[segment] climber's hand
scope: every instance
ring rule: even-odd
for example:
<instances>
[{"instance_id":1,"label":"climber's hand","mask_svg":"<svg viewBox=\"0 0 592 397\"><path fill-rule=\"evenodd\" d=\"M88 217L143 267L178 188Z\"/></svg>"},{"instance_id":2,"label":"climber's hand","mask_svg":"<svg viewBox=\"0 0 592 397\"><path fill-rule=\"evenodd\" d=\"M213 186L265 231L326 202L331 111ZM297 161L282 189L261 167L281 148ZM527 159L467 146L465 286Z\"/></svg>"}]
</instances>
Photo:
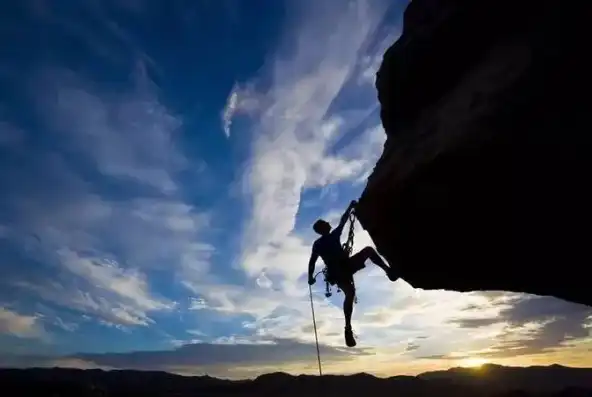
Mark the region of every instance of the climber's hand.
<instances>
[{"instance_id":1,"label":"climber's hand","mask_svg":"<svg viewBox=\"0 0 592 397\"><path fill-rule=\"evenodd\" d=\"M316 279L313 277L309 277L308 282L308 283L311 287L314 283L315 285Z\"/></svg>"}]
</instances>

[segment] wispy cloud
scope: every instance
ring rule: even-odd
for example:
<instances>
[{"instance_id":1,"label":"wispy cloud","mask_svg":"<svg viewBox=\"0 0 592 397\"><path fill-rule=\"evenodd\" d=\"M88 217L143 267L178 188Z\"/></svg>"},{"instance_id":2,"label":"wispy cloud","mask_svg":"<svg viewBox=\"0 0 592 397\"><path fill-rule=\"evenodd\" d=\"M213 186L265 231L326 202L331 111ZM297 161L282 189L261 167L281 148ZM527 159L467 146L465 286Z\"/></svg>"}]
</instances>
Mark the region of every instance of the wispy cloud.
<instances>
[{"instance_id":1,"label":"wispy cloud","mask_svg":"<svg viewBox=\"0 0 592 397\"><path fill-rule=\"evenodd\" d=\"M150 296L145 276L136 269L122 269L115 260L102 258L90 257L81 257L76 253L65 249L57 252L61 259L60 263L73 274L80 276L91 284L98 288L114 294L123 299L129 301L137 307L148 311L153 310L171 309L174 305L169 303L158 300Z\"/></svg>"},{"instance_id":2,"label":"wispy cloud","mask_svg":"<svg viewBox=\"0 0 592 397\"><path fill-rule=\"evenodd\" d=\"M223 129L227 137L231 136L230 135L230 129L233 117L237 107L238 97L238 93L233 90L227 99L227 103L222 116L223 125Z\"/></svg>"},{"instance_id":3,"label":"wispy cloud","mask_svg":"<svg viewBox=\"0 0 592 397\"><path fill-rule=\"evenodd\" d=\"M258 95L254 90L254 88L250 85L241 86L241 85L235 83L227 99L226 105L222 113L222 124L223 130L227 137L230 137L232 122L235 115L244 114L249 115L255 112L260 105Z\"/></svg>"},{"instance_id":4,"label":"wispy cloud","mask_svg":"<svg viewBox=\"0 0 592 397\"><path fill-rule=\"evenodd\" d=\"M102 90L68 70L53 69L43 73L34 95L37 104L42 104L40 123L47 126L47 134L62 143L59 147L38 145L15 153L27 160L24 167L1 167L0 180L13 188L2 200L3 210L11 215L4 218L7 239L25 250L21 253L27 260L40 262L40 271L25 276L14 267L3 282L7 287L16 286L20 294L32 293L43 300L93 316L104 324L127 326L154 324L151 313L171 312L176 306L175 302L154 293L151 288L150 272L166 267L180 287L182 279L200 277L208 270L214 248L200 238L209 221L208 213L183 200L175 173L192 165L176 146L175 134L181 123L159 100L156 87L141 70L135 70L135 85L128 90Z\"/></svg>"},{"instance_id":5,"label":"wispy cloud","mask_svg":"<svg viewBox=\"0 0 592 397\"><path fill-rule=\"evenodd\" d=\"M142 199L115 205L102 202L98 217L71 218L77 212L47 214L42 224L36 223L24 229L20 233L31 233L38 237L36 250L46 261L51 260L62 272L53 272L52 281L20 280L14 284L22 289L36 293L41 298L66 307L97 316L104 321L125 326L134 325L147 325L153 322L148 313L153 312L169 312L176 307L176 303L166 298L155 295L151 290L147 272L164 268L177 275L179 283L202 277L208 271L209 261L213 253L212 246L199 240L199 235L208 221L208 217L181 202L164 200Z\"/></svg>"},{"instance_id":6,"label":"wispy cloud","mask_svg":"<svg viewBox=\"0 0 592 397\"><path fill-rule=\"evenodd\" d=\"M115 95L93 93L92 87L67 70L57 70L46 73L40 85L45 95L40 98L41 111L56 130L64 134L74 150L84 153L94 160L102 173L110 176L126 178L153 186L167 193L174 192L177 188L172 174L185 165L186 158L175 148L175 133L180 127L182 122L160 103L155 94L156 87L146 78L141 61L136 74L136 87L131 91L121 92Z\"/></svg>"},{"instance_id":7,"label":"wispy cloud","mask_svg":"<svg viewBox=\"0 0 592 397\"><path fill-rule=\"evenodd\" d=\"M72 322L68 322L64 321L61 317L55 317L54 321L53 322L54 326L55 326L65 331L70 332L74 332L79 328L78 324Z\"/></svg>"},{"instance_id":8,"label":"wispy cloud","mask_svg":"<svg viewBox=\"0 0 592 397\"><path fill-rule=\"evenodd\" d=\"M92 287L79 288L58 282L38 283L34 284L26 281L22 281L15 284L21 291L21 293L33 293L36 297L56 305L66 308L71 309L83 314L87 314L92 316L103 324L121 327L137 326L141 325L145 326L153 322L147 315L145 310L124 301L119 300L111 295L102 293L101 291Z\"/></svg>"},{"instance_id":9,"label":"wispy cloud","mask_svg":"<svg viewBox=\"0 0 592 397\"><path fill-rule=\"evenodd\" d=\"M470 329L476 329L497 324L503 326L502 331L495 338L495 343L488 349L481 354L485 357L496 358L511 357L521 355L543 354L552 352L578 340L589 339L592 335L587 327L587 323L592 314L592 308L548 297L526 296L517 295L510 303L502 301L493 304L502 308L495 317L480 317L455 320L463 327Z\"/></svg>"},{"instance_id":10,"label":"wispy cloud","mask_svg":"<svg viewBox=\"0 0 592 397\"><path fill-rule=\"evenodd\" d=\"M44 329L38 316L34 315L24 315L0 306L0 334L7 334L23 338L38 338L44 335Z\"/></svg>"},{"instance_id":11,"label":"wispy cloud","mask_svg":"<svg viewBox=\"0 0 592 397\"><path fill-rule=\"evenodd\" d=\"M176 306L173 301L153 294L146 273L140 269L156 269L166 267L178 276L180 280L198 278L207 271L212 251L212 246L195 239L203 226L203 216L182 204L169 204L165 201L142 201L111 207L98 218L93 218L91 223L88 218L71 219L73 212L64 217L58 213L53 214L41 224L36 223L20 232L38 236L33 253L44 256L46 261L51 260L62 272L53 271L52 281L32 280L28 281L20 280L14 284L26 291L34 292L42 299L82 312L95 315L107 322L124 325L146 325L153 322L147 313L171 311ZM103 230L112 233L101 238L97 237ZM126 260L124 267L118 258Z\"/></svg>"}]
</instances>

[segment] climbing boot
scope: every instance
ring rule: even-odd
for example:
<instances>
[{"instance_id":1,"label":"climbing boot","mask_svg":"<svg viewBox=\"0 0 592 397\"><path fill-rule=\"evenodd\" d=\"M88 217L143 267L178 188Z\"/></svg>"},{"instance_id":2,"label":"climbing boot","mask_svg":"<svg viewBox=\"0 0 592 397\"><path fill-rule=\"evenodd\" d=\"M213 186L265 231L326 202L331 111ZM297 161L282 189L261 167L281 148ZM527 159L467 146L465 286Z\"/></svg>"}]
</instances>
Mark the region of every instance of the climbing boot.
<instances>
[{"instance_id":1,"label":"climbing boot","mask_svg":"<svg viewBox=\"0 0 592 397\"><path fill-rule=\"evenodd\" d=\"M346 344L348 347L352 347L356 346L356 343L351 326L347 327L345 327L345 340Z\"/></svg>"},{"instance_id":2,"label":"climbing boot","mask_svg":"<svg viewBox=\"0 0 592 397\"><path fill-rule=\"evenodd\" d=\"M399 278L399 277L396 272L395 269L391 268L388 268L390 269L386 272L389 279L390 280L393 282L397 281Z\"/></svg>"}]
</instances>

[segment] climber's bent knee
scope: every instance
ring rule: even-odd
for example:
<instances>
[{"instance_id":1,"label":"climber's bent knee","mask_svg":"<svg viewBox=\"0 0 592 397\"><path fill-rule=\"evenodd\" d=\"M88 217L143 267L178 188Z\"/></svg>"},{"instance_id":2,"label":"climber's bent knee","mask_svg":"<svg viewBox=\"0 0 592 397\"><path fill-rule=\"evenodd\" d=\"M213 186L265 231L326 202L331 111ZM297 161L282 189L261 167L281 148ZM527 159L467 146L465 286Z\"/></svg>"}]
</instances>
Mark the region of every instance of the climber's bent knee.
<instances>
[{"instance_id":1,"label":"climber's bent knee","mask_svg":"<svg viewBox=\"0 0 592 397\"><path fill-rule=\"evenodd\" d=\"M374 248L369 246L365 246L360 252L361 253L365 256L369 257L375 254L376 252Z\"/></svg>"},{"instance_id":2,"label":"climber's bent knee","mask_svg":"<svg viewBox=\"0 0 592 397\"><path fill-rule=\"evenodd\" d=\"M367 246L362 249L358 252L351 256L349 261L350 269L351 273L354 274L358 271L364 268L366 260L374 258L378 255L374 249L374 248Z\"/></svg>"}]
</instances>

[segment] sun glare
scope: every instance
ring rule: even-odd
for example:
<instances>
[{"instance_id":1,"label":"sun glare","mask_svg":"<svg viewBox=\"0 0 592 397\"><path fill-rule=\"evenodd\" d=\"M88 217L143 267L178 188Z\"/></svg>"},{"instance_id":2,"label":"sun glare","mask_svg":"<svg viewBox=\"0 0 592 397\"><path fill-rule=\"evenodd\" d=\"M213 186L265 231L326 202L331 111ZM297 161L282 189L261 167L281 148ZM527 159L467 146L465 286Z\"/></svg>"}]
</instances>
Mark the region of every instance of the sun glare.
<instances>
[{"instance_id":1,"label":"sun glare","mask_svg":"<svg viewBox=\"0 0 592 397\"><path fill-rule=\"evenodd\" d=\"M478 368L487 363L487 360L480 358L474 357L476 358L468 358L461 361L460 364L463 368L464 367Z\"/></svg>"}]
</instances>

